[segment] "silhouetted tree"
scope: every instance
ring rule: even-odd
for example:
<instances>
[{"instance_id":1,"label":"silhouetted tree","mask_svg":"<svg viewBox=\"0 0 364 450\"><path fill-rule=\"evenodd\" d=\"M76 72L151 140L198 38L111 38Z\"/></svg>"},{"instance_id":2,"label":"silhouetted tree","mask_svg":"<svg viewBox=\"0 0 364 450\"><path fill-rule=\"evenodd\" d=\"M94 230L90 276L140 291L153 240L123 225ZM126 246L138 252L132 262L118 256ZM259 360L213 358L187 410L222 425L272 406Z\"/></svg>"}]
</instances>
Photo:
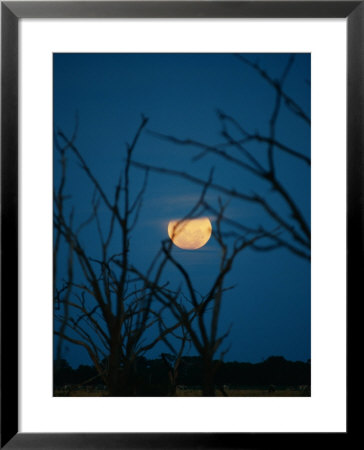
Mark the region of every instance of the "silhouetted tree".
<instances>
[{"instance_id":1,"label":"silhouetted tree","mask_svg":"<svg viewBox=\"0 0 364 450\"><path fill-rule=\"evenodd\" d=\"M217 217L216 224L215 237L221 249L221 261L219 273L206 296L199 299L188 273L172 254L171 249L164 246L163 250L167 258L179 271L185 283L189 299L196 312L196 318L192 321L190 315L187 320L181 303L172 301L164 290L160 292L177 320L183 321L195 348L204 361L204 395L214 395L214 375L216 371L214 356L227 334L217 337L217 327L221 306L224 280L238 254L248 246L257 251L270 251L280 248L284 248L303 259L310 261L311 234L309 221L294 196L280 178L279 168L276 163L277 152L282 152L295 164L301 164L309 180L311 163L308 148L304 154L280 140L277 126L283 106L310 130L310 116L285 90L285 82L294 63L294 56L289 56L287 63L278 79L271 77L259 64L242 55L236 55L237 59L256 72L275 92L275 98L268 126L268 134L248 130L235 118L223 111L218 111L218 117L221 127L222 142L212 145L189 138L179 138L161 133L151 132L155 137L183 147L196 149L200 152L194 157L194 161L213 155L243 171L247 171L259 180L267 184L276 197L273 199L260 192L246 193L243 184L238 188L215 182L212 173L219 170L213 167L208 181L175 168L169 168L132 161L132 164L141 169L184 179L201 187L205 193L207 189L216 191L226 199L225 205L219 197L217 207L207 200L203 194L199 202L202 209ZM265 219L269 219L269 225L260 223L255 226L250 226L234 219L225 214L225 206L231 199L258 205L264 212ZM221 231L222 224L229 228L231 236L235 236L234 245L228 244L226 237L230 233ZM212 310L212 317L207 331L206 327L207 311L210 306ZM262 147L264 153L257 156L258 148ZM196 324L198 332L193 328Z\"/></svg>"},{"instance_id":2,"label":"silhouetted tree","mask_svg":"<svg viewBox=\"0 0 364 450\"><path fill-rule=\"evenodd\" d=\"M163 241L162 246L163 257L158 269L158 274L168 261L176 269L185 288L185 294L180 287L180 294L172 292L166 287L153 284L147 278L143 279L153 291L155 296L162 305L170 310L177 322L182 324L188 335L195 349L201 357L203 364L203 377L202 388L204 396L215 396L215 374L220 362L228 349L221 350L218 361L216 356L224 340L229 335L230 329L220 336L218 332L219 319L224 291L228 289L224 284L236 258L242 251L251 246L257 241L265 237L264 232L251 238L244 236L237 237L230 246L221 228L221 222L225 207L220 202L220 211L215 223L215 228L213 235L220 248L219 269L217 274L211 277L210 287L204 295L199 294L193 283L190 275L186 269L174 256L171 241ZM204 202L204 195L211 182L211 177L206 183L200 199L194 209L194 213ZM192 213L187 216L192 218ZM192 305L188 309L186 305ZM144 276L139 272L140 277Z\"/></svg>"},{"instance_id":3,"label":"silhouetted tree","mask_svg":"<svg viewBox=\"0 0 364 450\"><path fill-rule=\"evenodd\" d=\"M55 318L58 323L55 333L59 336L58 357L63 339L85 348L112 395L138 395L136 360L159 342L164 342L172 351L175 363L163 358L168 369L172 396L175 392L178 369L187 339L193 346L202 360L203 396L215 396L215 377L217 369L228 349L221 347L229 332L219 333L219 321L224 294L227 289L226 279L238 255L248 247L258 251L269 251L279 248L285 248L299 257L310 260L310 225L297 200L282 181L276 161L277 152L282 152L295 163L302 164L302 170L310 170L310 157L280 140L276 126L283 107L310 128L309 116L285 90L285 83L295 59L290 57L279 79L273 79L259 64L242 55L235 55L239 60L257 73L274 90L275 98L268 126L268 134L248 130L235 118L223 111L217 111L223 142L213 145L191 139L182 139L159 133L153 134L172 143L199 150L195 160L213 155L266 183L276 195L275 201L263 192L252 192L242 185L239 189L215 181L213 167L207 180L182 171L133 161L133 151L148 120L144 118L131 144L127 146L123 169L111 200L75 145L77 130L69 139L60 130L56 135L56 146L61 157L62 175L54 195L55 214L54 277L58 280L58 254L63 241L68 249L67 276L63 286L56 282L54 286ZM209 213L215 217L214 238L220 250L219 267L217 274L211 276L209 288L202 294L198 293L189 273L174 254L171 240L163 241L160 250L147 271L143 272L132 264L129 253L131 234L137 222L148 180L148 175L151 171L181 178L201 186L201 198L183 220ZM90 218L76 227L74 223L74 210L65 207L66 165L69 152L74 156L89 179L95 192ZM233 219L225 211L230 199L257 205L264 211L264 217L270 220L252 226ZM96 224L101 246L100 257L91 256L79 237L82 230L91 223ZM144 170L144 180L139 192L133 195L130 191L130 171L132 166ZM180 288L162 282L166 266L173 266L179 275ZM109 220L106 230L99 217L100 202L108 210ZM205 199L208 191L217 191L219 196L215 204ZM147 329L158 328L157 338L145 340ZM121 238L121 248L115 253L113 243L115 233ZM76 260L83 277L83 282L78 281L75 268ZM182 344L177 351L172 343L179 340ZM256 155L258 147L263 149L265 155Z\"/></svg>"},{"instance_id":4,"label":"silhouetted tree","mask_svg":"<svg viewBox=\"0 0 364 450\"><path fill-rule=\"evenodd\" d=\"M110 199L75 144L77 129L70 140L61 130L57 132L55 141L56 147L61 157L61 175L58 187L54 190L54 220L55 234L54 257L55 290L54 297L55 303L54 314L56 323L55 334L59 337L58 358L60 357L60 347L63 340L85 348L99 374L107 386L111 395L138 395L138 386L136 372L136 359L165 338L167 334L179 327L180 323L176 322L168 327L164 326L160 311L153 309L152 305L154 293L143 280L135 278L129 254L131 234L137 222L148 177L147 171L141 187L135 196L131 193L129 180L131 156L147 120L144 116L131 144L126 147L124 165L114 192L114 196ZM67 177L67 153L73 155L91 182L91 186L95 191L90 216L82 223L76 227L74 223L74 208L66 208L65 201L69 198L65 193ZM83 229L91 223L95 223L101 247L100 256L93 256L89 247L83 244L80 235ZM60 289L57 274L59 251L62 239L69 251L67 275ZM99 208L101 202L109 213L107 226L100 221ZM156 337L145 340L146 331L158 324L160 332ZM121 243L117 252L113 239L115 234Z\"/></svg>"},{"instance_id":5,"label":"silhouetted tree","mask_svg":"<svg viewBox=\"0 0 364 450\"><path fill-rule=\"evenodd\" d=\"M309 219L296 198L281 178L276 156L279 151L290 159L291 165L301 164L301 171L305 171L309 187L311 162L309 148L300 151L285 142L279 137L278 124L281 112L284 107L306 127L310 133L310 113L305 111L285 90L285 82L294 63L294 55L289 56L287 63L278 79L273 78L259 63L239 53L236 58L256 73L274 91L275 97L268 125L269 133L259 131L265 123L256 123L256 131L250 131L236 118L221 110L217 112L221 130L222 141L214 145L188 138L179 138L158 132L151 133L158 138L165 140L173 144L197 150L194 161L213 155L236 168L251 173L256 179L264 182L275 196L268 196L265 191L251 193L251 187L243 184L238 188L216 182L210 182L210 188L231 199L257 205L262 209L271 226L259 223L255 226L249 226L226 215L222 218L235 232L244 234L248 233L260 235L263 231L265 235L264 242L255 243L251 246L257 251L270 251L280 248L285 248L294 254L306 260L310 261L311 236ZM180 177L192 183L203 186L206 184L203 179L176 169L171 169L139 163L133 163L141 168L172 176ZM218 214L218 210L211 203L205 205L212 214Z\"/></svg>"}]
</instances>

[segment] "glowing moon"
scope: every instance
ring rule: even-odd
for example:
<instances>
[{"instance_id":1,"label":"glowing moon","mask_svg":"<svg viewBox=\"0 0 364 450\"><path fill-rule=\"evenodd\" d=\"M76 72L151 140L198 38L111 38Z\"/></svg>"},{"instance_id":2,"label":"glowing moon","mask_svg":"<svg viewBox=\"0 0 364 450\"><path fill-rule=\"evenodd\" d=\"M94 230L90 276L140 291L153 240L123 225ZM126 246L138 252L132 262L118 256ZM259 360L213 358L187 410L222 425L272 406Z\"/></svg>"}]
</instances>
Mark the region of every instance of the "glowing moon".
<instances>
[{"instance_id":1,"label":"glowing moon","mask_svg":"<svg viewBox=\"0 0 364 450\"><path fill-rule=\"evenodd\" d=\"M184 249L194 250L202 247L207 243L211 236L212 230L212 226L210 220L206 217L201 218L181 220L173 220L168 223L168 234L170 238L177 247Z\"/></svg>"}]
</instances>

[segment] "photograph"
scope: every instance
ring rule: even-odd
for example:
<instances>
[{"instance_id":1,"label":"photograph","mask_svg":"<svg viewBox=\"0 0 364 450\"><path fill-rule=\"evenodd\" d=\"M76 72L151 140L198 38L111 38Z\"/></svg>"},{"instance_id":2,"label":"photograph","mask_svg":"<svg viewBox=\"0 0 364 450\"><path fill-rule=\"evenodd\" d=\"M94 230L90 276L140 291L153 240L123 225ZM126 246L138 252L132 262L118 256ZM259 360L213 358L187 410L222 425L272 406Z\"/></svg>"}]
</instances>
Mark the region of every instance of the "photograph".
<instances>
[{"instance_id":1,"label":"photograph","mask_svg":"<svg viewBox=\"0 0 364 450\"><path fill-rule=\"evenodd\" d=\"M62 53L54 52L53 65L53 397L311 397L311 53Z\"/></svg>"}]
</instances>

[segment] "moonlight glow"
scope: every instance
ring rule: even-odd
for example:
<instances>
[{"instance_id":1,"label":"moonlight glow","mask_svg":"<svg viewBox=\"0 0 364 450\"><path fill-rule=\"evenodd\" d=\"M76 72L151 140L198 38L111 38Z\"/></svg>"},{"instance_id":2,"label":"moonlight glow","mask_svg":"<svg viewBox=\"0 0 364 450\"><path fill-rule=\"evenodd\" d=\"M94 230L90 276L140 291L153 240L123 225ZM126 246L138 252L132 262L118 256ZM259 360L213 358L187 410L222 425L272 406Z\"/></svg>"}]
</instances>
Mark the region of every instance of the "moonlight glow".
<instances>
[{"instance_id":1,"label":"moonlight glow","mask_svg":"<svg viewBox=\"0 0 364 450\"><path fill-rule=\"evenodd\" d=\"M185 249L194 250L200 248L206 244L211 237L212 227L210 220L206 217L202 218L181 220L173 220L168 223L168 234L174 244L180 248Z\"/></svg>"}]
</instances>

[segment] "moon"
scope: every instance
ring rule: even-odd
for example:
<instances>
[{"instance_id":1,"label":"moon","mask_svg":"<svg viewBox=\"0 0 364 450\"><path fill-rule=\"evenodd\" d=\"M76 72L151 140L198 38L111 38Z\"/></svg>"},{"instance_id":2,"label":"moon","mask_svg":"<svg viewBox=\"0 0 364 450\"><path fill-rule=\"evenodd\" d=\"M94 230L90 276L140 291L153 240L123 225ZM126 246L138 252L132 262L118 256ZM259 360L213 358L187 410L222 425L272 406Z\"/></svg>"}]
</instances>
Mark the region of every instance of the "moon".
<instances>
[{"instance_id":1,"label":"moon","mask_svg":"<svg viewBox=\"0 0 364 450\"><path fill-rule=\"evenodd\" d=\"M168 234L170 238L176 246L182 249L195 250L200 248L206 244L211 237L212 227L210 220L206 216L201 218L180 220L171 220L168 225Z\"/></svg>"}]
</instances>

